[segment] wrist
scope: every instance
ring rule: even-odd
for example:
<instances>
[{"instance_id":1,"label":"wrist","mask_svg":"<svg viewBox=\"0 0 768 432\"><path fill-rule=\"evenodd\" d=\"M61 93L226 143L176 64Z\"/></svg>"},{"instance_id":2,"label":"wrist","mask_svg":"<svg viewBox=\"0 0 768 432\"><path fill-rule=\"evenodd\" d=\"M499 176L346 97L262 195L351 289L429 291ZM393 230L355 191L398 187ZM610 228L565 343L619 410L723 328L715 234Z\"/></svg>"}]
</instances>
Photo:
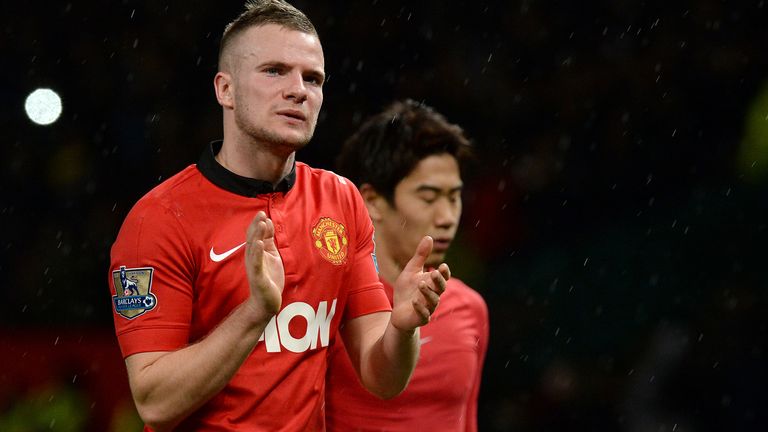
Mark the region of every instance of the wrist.
<instances>
[{"instance_id":1,"label":"wrist","mask_svg":"<svg viewBox=\"0 0 768 432\"><path fill-rule=\"evenodd\" d=\"M241 304L241 308L250 322L252 326L259 327L264 327L276 314L268 311L258 302L252 297L250 297Z\"/></svg>"},{"instance_id":2,"label":"wrist","mask_svg":"<svg viewBox=\"0 0 768 432\"><path fill-rule=\"evenodd\" d=\"M396 333L404 337L410 338L414 337L418 338L419 328L420 327L416 327L411 329L405 329L398 327L395 323L390 320L389 324Z\"/></svg>"}]
</instances>

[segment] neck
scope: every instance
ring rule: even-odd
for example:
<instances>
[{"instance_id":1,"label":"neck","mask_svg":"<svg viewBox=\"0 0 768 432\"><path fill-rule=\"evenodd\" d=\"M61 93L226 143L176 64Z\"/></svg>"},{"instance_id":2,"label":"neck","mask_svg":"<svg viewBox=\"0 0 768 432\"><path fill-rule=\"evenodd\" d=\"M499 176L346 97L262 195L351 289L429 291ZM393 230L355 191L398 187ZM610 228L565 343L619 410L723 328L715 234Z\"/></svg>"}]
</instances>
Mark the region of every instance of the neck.
<instances>
[{"instance_id":1,"label":"neck","mask_svg":"<svg viewBox=\"0 0 768 432\"><path fill-rule=\"evenodd\" d=\"M387 249L385 242L380 241L376 243L376 252L379 271L379 276L388 283L393 286L394 286L396 280L402 271L403 266L400 265L391 253Z\"/></svg>"},{"instance_id":2,"label":"neck","mask_svg":"<svg viewBox=\"0 0 768 432\"><path fill-rule=\"evenodd\" d=\"M395 285L395 281L402 271L402 267L398 265L395 261L391 259L387 259L388 257L383 258L385 259L380 259L378 264L379 264L380 277L388 283L393 286Z\"/></svg>"},{"instance_id":3,"label":"neck","mask_svg":"<svg viewBox=\"0 0 768 432\"><path fill-rule=\"evenodd\" d=\"M247 142L234 139L227 140L225 136L222 148L216 156L217 161L228 170L240 176L267 181L273 184L277 183L291 171L295 158L295 152L282 152L275 146L268 146L251 140Z\"/></svg>"}]
</instances>

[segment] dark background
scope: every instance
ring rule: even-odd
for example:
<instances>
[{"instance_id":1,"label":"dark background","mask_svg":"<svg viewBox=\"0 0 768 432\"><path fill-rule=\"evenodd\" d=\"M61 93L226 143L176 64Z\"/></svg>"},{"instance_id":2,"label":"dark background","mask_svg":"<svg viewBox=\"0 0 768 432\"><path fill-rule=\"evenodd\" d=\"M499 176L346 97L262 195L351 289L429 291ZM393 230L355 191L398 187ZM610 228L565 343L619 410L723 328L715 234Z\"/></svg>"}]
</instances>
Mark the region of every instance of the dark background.
<instances>
[{"instance_id":1,"label":"dark background","mask_svg":"<svg viewBox=\"0 0 768 432\"><path fill-rule=\"evenodd\" d=\"M341 143L363 119L397 97L424 101L463 127L476 146L477 161L468 169L462 232L449 257L455 274L482 293L488 302L492 328L479 407L481 431L753 431L766 429L766 313L768 214L768 117L767 6L764 1L618 1L406 2L295 1L315 23L324 46L328 81L315 139L297 158L318 167L330 168ZM100 334L102 346L115 347L107 275L109 249L128 210L149 189L196 160L206 143L221 136L220 113L212 88L219 38L225 24L241 11L241 2L121 1L3 2L0 11L0 306L0 344L5 352L0 375L0 425L20 424L33 387L8 370L29 360L29 343L42 344L35 357L49 373L63 334L83 350L83 340ZM63 97L62 118L48 128L32 124L23 113L24 98L37 87L51 87ZM118 364L107 378L98 378L98 367L72 363L54 374L70 391L82 390L78 375L124 382L124 369ZM90 407L73 429L101 430L91 385L78 406ZM66 430L62 416L50 429Z\"/></svg>"}]
</instances>

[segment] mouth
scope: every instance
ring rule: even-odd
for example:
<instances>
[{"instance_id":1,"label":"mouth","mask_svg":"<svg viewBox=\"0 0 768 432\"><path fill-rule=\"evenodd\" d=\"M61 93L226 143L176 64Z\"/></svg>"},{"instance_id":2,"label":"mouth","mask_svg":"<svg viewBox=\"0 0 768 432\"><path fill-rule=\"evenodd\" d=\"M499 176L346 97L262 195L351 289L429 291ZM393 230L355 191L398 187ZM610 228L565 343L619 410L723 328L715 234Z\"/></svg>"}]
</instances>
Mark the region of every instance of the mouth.
<instances>
[{"instance_id":1,"label":"mouth","mask_svg":"<svg viewBox=\"0 0 768 432\"><path fill-rule=\"evenodd\" d=\"M444 237L440 238L434 238L433 248L433 252L438 252L442 253L444 252L449 248L452 241L452 238Z\"/></svg>"},{"instance_id":2,"label":"mouth","mask_svg":"<svg viewBox=\"0 0 768 432\"><path fill-rule=\"evenodd\" d=\"M298 110L293 110L289 109L287 110L283 110L277 111L277 114L281 116L286 117L293 120L300 121L306 121L306 115L302 112Z\"/></svg>"}]
</instances>

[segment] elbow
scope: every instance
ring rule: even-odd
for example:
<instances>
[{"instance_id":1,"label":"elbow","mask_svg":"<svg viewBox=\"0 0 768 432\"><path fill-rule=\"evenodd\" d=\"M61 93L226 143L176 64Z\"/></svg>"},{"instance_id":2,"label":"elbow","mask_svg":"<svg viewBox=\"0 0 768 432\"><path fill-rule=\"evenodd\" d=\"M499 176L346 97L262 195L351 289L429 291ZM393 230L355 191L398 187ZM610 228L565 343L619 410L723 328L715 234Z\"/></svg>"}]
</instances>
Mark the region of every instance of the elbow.
<instances>
[{"instance_id":1,"label":"elbow","mask_svg":"<svg viewBox=\"0 0 768 432\"><path fill-rule=\"evenodd\" d=\"M393 391L387 391L376 394L376 396L383 400L389 400L394 398L398 396L404 391L405 387L401 388L401 389Z\"/></svg>"},{"instance_id":2,"label":"elbow","mask_svg":"<svg viewBox=\"0 0 768 432\"><path fill-rule=\"evenodd\" d=\"M405 390L407 386L407 382L400 385L391 384L387 386L371 387L367 387L368 391L375 396L383 400L389 400L394 398L398 396Z\"/></svg>"},{"instance_id":3,"label":"elbow","mask_svg":"<svg viewBox=\"0 0 768 432\"><path fill-rule=\"evenodd\" d=\"M165 412L159 407L135 401L136 406L139 416L144 423L155 432L171 431L178 422Z\"/></svg>"}]
</instances>

